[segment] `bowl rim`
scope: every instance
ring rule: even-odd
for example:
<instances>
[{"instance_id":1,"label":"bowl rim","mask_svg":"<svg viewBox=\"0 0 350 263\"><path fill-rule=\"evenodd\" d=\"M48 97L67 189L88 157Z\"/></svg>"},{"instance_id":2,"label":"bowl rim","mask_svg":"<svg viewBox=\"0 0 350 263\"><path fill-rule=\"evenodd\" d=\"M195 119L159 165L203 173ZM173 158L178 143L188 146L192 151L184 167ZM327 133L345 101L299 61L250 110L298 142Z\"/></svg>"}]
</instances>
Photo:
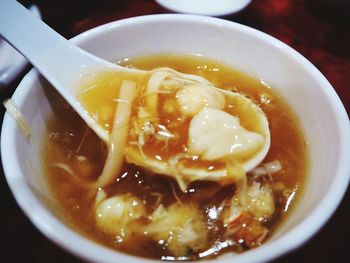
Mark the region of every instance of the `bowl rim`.
<instances>
[{"instance_id":1,"label":"bowl rim","mask_svg":"<svg viewBox=\"0 0 350 263\"><path fill-rule=\"evenodd\" d=\"M337 166L338 170L334 173L336 178L332 182L327 193L320 202L304 220L285 234L277 239L266 243L260 247L235 256L238 262L245 262L268 261L276 258L299 247L311 238L330 218L340 203L346 191L350 177L350 162L346 159L350 154L350 123L344 107L335 91L329 82L315 66L299 53L279 40L262 32L247 26L217 18L183 14L159 14L134 17L108 23L86 31L71 39L74 43L78 44L100 32L113 28L137 23L170 21L175 22L192 22L224 27L248 34L282 50L289 56L301 63L318 82L329 99L332 108L336 113L336 122L339 128L339 139L342 143L340 150L340 158ZM62 223L44 207L22 178L20 169L12 164L19 162L13 143L15 143L15 136L16 124L7 112L4 117L1 135L1 155L5 177L17 203L40 232L57 244L73 254L89 261L102 261L99 252L103 252L103 259L120 260L124 262L159 262L159 260L146 259L110 249L87 238ZM17 88L12 98L18 106L23 105L26 97L30 90L24 88L35 82L40 73L33 68L23 79ZM225 256L217 258L215 262L226 262ZM270 253L265 253L267 249Z\"/></svg>"}]
</instances>

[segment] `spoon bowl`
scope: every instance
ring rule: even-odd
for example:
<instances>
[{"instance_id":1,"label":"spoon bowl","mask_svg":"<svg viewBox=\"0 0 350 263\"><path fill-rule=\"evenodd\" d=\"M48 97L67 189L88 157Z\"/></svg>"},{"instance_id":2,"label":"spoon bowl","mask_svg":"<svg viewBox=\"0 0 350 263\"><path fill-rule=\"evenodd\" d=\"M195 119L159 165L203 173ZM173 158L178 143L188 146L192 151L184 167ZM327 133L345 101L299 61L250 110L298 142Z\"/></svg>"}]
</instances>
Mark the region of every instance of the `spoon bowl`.
<instances>
[{"instance_id":1,"label":"spoon bowl","mask_svg":"<svg viewBox=\"0 0 350 263\"><path fill-rule=\"evenodd\" d=\"M106 143L112 145L112 137L81 104L77 97L77 89L79 77L83 77L88 74L109 71L139 75L144 75L148 73L147 71L124 67L112 63L95 56L83 50L64 38L40 20L32 16L28 10L15 1L5 0L0 3L0 33L25 56L54 87L82 118L93 131ZM254 155L250 161L247 171L252 169L261 162L266 155L270 146L269 139L269 132L266 132L267 139L261 153ZM204 83L208 83L214 88L208 81L201 77L188 74L184 74L171 69L164 69L172 72L171 74L186 80ZM268 131L268 124L266 124L264 129Z\"/></svg>"}]
</instances>

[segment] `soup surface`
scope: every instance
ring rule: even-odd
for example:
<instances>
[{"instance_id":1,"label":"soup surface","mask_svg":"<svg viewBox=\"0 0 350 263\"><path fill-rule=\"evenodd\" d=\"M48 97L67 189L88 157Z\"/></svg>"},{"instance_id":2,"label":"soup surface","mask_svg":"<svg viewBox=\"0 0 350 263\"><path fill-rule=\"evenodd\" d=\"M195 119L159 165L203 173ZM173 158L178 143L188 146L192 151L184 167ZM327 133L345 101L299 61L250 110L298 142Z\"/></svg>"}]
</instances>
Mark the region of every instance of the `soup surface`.
<instances>
[{"instance_id":1,"label":"soup surface","mask_svg":"<svg viewBox=\"0 0 350 263\"><path fill-rule=\"evenodd\" d=\"M152 55L118 62L125 66L148 70L166 66L184 73L189 73L204 77L216 87L229 91L222 93L205 84L197 85L196 79L188 81L168 70L155 71L153 75L136 76L105 73L85 77L79 92L81 102L106 132L113 143L103 141L93 133L68 105L62 104L49 126L49 132L44 149L44 159L49 185L68 218L77 229L92 239L123 252L145 257L167 260L192 260L215 257L226 252L241 252L258 246L268 239L292 209L303 190L308 169L307 146L302 130L294 113L280 96L262 80L254 79L219 62L196 56L168 55ZM243 131L233 139L244 138L253 145L233 153L231 149L237 146L219 138L228 135L222 127L216 123L218 119L236 120L230 115L238 117L234 127ZM270 146L267 155L257 167L247 169L250 158L261 150L268 137L261 122L265 117L268 122ZM162 87L150 92L151 83L159 80L166 81ZM214 117L210 120L216 124L208 128L200 119L203 114L205 118ZM191 88L194 94L202 94L199 98L187 95L188 88L178 89L177 84ZM120 86L131 85L124 98ZM125 112L121 119L116 118L118 112ZM136 93L132 97L129 92L133 86ZM120 165L112 163L113 158L119 159ZM210 151L214 146L219 147L217 151ZM199 137L204 133L208 133L206 138ZM222 153L229 148L229 154ZM231 91L236 97L230 96Z\"/></svg>"}]
</instances>

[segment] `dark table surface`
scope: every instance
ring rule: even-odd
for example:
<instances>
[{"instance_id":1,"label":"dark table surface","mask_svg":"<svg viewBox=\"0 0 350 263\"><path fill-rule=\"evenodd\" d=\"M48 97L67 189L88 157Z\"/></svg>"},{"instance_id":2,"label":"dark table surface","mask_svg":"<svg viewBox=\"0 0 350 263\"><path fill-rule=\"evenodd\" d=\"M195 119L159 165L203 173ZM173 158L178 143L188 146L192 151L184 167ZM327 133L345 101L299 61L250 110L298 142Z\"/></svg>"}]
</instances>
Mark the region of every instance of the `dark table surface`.
<instances>
[{"instance_id":1,"label":"dark table surface","mask_svg":"<svg viewBox=\"0 0 350 263\"><path fill-rule=\"evenodd\" d=\"M312 62L326 77L332 84L342 101L349 115L350 111L350 0L254 0L247 8L238 14L223 18L256 28L277 38L294 48ZM158 5L154 0L102 0L98 1L72 0L48 1L42 0L22 1L26 6L34 2L41 10L44 21L65 37L69 38L98 25L128 17L169 12ZM81 262L81 260L66 252L43 236L31 223L17 205L8 187L1 166L0 185L0 241L1 261L12 258L10 262ZM336 212L325 226L310 240L300 248L274 262L350 262L348 255L350 232L350 191L348 190L342 202ZM11 95L22 76L20 76L9 87L0 89L1 100ZM0 117L2 122L4 110L1 106Z\"/></svg>"}]
</instances>

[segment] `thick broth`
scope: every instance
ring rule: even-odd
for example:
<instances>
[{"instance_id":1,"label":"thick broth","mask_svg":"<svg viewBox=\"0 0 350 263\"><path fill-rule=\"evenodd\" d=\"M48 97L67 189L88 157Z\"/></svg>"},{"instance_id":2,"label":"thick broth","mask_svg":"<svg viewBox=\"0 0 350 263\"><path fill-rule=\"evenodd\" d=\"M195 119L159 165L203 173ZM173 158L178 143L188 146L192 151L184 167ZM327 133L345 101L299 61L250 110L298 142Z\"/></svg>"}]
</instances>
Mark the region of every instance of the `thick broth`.
<instances>
[{"instance_id":1,"label":"thick broth","mask_svg":"<svg viewBox=\"0 0 350 263\"><path fill-rule=\"evenodd\" d=\"M215 86L244 94L253 100L265 112L269 121L271 136L271 148L263 163L278 160L281 164L283 169L275 174L269 184L273 192L276 210L270 219L262 223L269 231L267 237L281 224L283 220L291 211L298 199L302 194L308 169L307 148L303 133L296 117L293 112L281 97L271 88L262 81L255 79L224 65L219 62L200 57L173 55L158 55L125 60L119 63L126 66L144 69L152 69L158 67L169 67L182 72L200 75L212 82ZM49 128L49 134L44 147L45 164L49 184L54 194L70 220L77 229L93 239L106 245L127 253L145 257L171 260L176 258L160 243L145 235L135 234L130 242L124 242L115 236L104 233L96 225L94 211L95 194L79 186L79 182L83 180L95 180L101 172L107 153L106 146L98 138L67 105L62 105L56 118L51 121ZM197 203L208 229L208 249L216 243L223 240L224 229L221 222L208 218L208 212L211 208L220 206L225 199L232 197L235 190L235 185L222 187L212 182L196 182L192 183L186 194L180 190L175 180L162 176L157 176L134 165L125 163L121 174L113 184L105 189L109 197L118 194L130 194L139 198L145 206L147 213L152 213L160 202L166 207L177 202L182 204ZM111 125L110 112L114 107L109 99L117 94L111 88L119 85L120 80L113 80L110 74L103 74L94 81L106 87L104 92L98 92L92 96L82 96L82 100L92 113L95 108L105 104L106 117L104 123L107 131ZM221 251L241 252L249 248L246 244L231 242L229 246ZM189 251L182 259L191 260L205 257L204 249L201 253ZM153 156L159 154L159 147L154 147L152 151ZM218 253L209 253L208 257L216 257Z\"/></svg>"}]
</instances>

